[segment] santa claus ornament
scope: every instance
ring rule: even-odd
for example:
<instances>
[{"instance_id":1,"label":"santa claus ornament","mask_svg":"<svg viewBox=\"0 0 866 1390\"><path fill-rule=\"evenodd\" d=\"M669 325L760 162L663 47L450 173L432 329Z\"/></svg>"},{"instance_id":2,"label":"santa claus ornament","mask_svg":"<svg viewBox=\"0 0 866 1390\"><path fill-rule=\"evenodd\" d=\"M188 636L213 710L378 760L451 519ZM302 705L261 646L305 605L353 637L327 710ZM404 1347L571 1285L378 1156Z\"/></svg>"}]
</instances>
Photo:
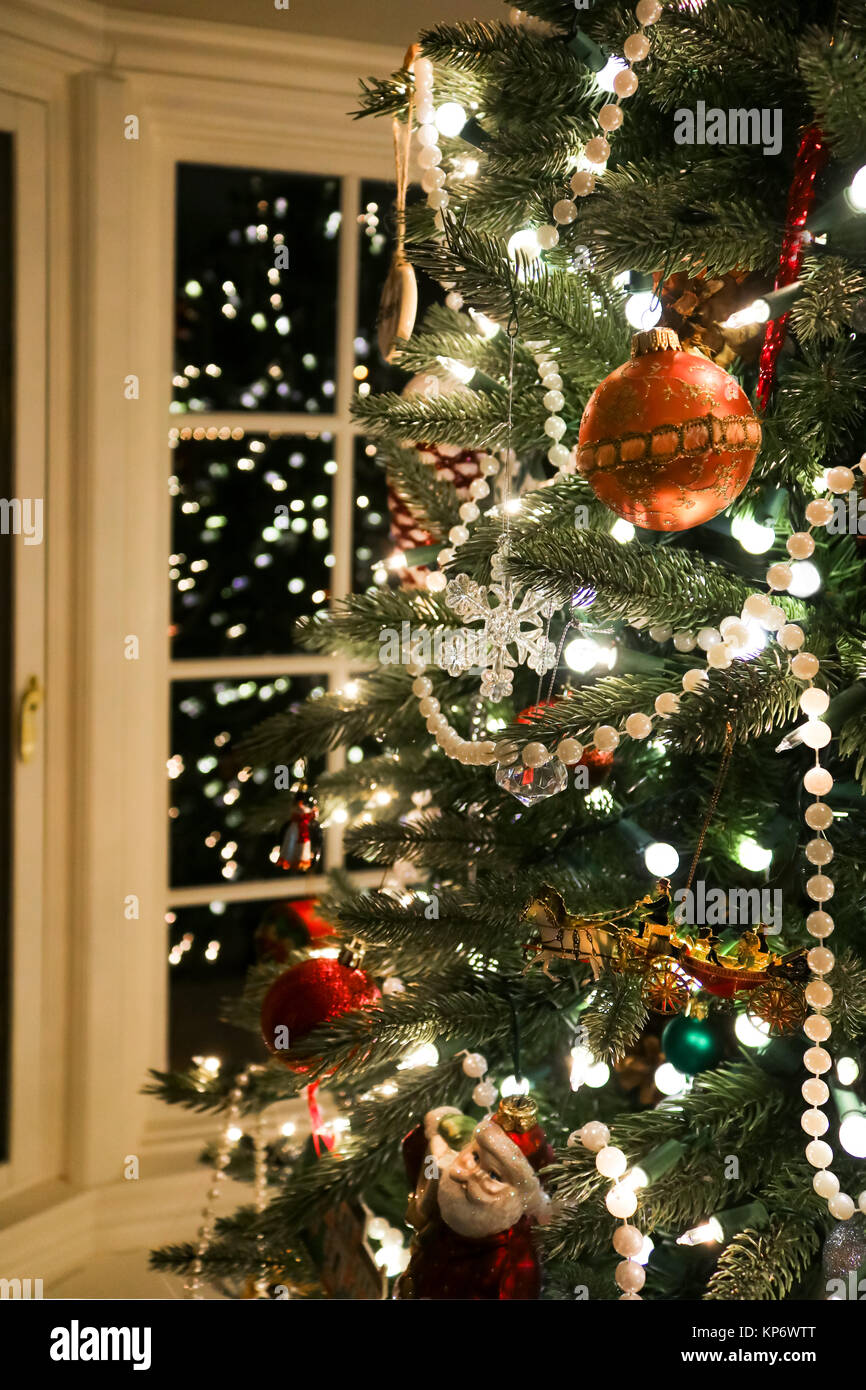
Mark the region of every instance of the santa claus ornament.
<instances>
[{"instance_id":1,"label":"santa claus ornament","mask_svg":"<svg viewBox=\"0 0 866 1390\"><path fill-rule=\"evenodd\" d=\"M538 1121L535 1102L524 1096L502 1098L496 1115L488 1115L478 1124L451 1106L428 1111L423 1124L403 1141L409 1182L415 1184L406 1219L416 1232L409 1264L396 1289L396 1297L405 1300L536 1300L540 1294L541 1270L532 1235L533 1225L547 1221L550 1205L538 1173L554 1161L554 1154Z\"/></svg>"},{"instance_id":2,"label":"santa claus ornament","mask_svg":"<svg viewBox=\"0 0 866 1390\"><path fill-rule=\"evenodd\" d=\"M700 354L682 351L675 331L659 328L634 335L631 360L611 373L596 389L586 405L579 430L578 471L587 478L598 499L631 524L655 531L682 531L701 524L718 515L739 495L751 475L761 440L761 427L743 390L729 374Z\"/></svg>"}]
</instances>

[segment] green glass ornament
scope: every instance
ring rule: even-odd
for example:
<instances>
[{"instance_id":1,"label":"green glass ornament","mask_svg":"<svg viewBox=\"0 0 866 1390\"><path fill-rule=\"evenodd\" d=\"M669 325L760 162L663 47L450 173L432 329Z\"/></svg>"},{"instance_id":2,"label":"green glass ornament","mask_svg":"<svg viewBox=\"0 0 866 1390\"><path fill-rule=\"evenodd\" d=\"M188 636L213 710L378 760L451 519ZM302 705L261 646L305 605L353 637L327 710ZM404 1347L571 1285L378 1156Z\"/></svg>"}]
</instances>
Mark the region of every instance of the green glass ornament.
<instances>
[{"instance_id":1,"label":"green glass ornament","mask_svg":"<svg viewBox=\"0 0 866 1390\"><path fill-rule=\"evenodd\" d=\"M677 1070L685 1075L693 1075L716 1066L724 1054L725 1048L723 1030L710 1020L680 1014L667 1024L661 1036L661 1045L666 1058Z\"/></svg>"}]
</instances>

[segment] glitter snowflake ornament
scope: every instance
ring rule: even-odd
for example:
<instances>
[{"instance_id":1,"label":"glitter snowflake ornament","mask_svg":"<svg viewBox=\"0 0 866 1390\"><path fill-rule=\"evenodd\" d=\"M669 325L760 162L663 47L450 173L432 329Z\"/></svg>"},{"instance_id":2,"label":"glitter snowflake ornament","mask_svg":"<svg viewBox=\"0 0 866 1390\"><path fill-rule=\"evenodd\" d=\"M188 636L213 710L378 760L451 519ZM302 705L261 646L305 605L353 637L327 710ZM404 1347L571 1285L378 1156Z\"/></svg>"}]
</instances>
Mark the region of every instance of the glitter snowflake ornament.
<instances>
[{"instance_id":1,"label":"glitter snowflake ornament","mask_svg":"<svg viewBox=\"0 0 866 1390\"><path fill-rule=\"evenodd\" d=\"M518 604L511 583L502 573L502 558L496 554L492 568L494 582L487 587L462 574L450 581L445 590L446 603L466 622L482 624L473 634L475 639L462 649L455 643L449 650L449 669L472 653L476 661L480 652L486 665L481 678L481 695L496 702L511 694L514 668L523 663L541 675L556 664L556 647L547 637L546 625L556 606L532 590L526 591ZM451 670L452 675L469 668L475 660Z\"/></svg>"}]
</instances>

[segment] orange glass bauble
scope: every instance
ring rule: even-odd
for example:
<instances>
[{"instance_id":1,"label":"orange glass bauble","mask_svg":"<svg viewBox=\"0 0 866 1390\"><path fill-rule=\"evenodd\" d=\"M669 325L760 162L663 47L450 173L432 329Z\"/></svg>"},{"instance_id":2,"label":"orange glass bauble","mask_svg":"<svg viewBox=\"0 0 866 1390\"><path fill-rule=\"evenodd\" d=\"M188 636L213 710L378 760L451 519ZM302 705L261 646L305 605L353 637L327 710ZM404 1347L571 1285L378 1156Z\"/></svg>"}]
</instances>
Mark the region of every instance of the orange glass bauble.
<instances>
[{"instance_id":1,"label":"orange glass bauble","mask_svg":"<svg viewBox=\"0 0 866 1390\"><path fill-rule=\"evenodd\" d=\"M655 531L682 531L701 524L720 514L739 494L750 477L761 441L761 427L743 390L729 374L702 355L681 351L678 337L671 329L655 329L634 336L631 360L611 373L591 394L580 424L577 466L599 499L621 517L635 525Z\"/></svg>"}]
</instances>

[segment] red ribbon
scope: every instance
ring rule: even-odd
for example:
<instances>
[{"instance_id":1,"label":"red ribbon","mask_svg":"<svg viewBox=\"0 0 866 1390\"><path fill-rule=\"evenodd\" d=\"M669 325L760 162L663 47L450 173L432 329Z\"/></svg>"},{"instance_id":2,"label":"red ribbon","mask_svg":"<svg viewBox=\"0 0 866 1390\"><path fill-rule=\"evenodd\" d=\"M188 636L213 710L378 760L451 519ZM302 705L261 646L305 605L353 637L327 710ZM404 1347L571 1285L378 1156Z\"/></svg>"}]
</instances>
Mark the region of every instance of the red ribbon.
<instances>
[{"instance_id":1,"label":"red ribbon","mask_svg":"<svg viewBox=\"0 0 866 1390\"><path fill-rule=\"evenodd\" d=\"M322 1112L317 1099L317 1093L320 1083L316 1081L308 1085L305 1090L311 1126L311 1132L314 1146L317 1157L321 1157L322 1147L329 1152L335 1147L335 1136L323 1132L323 1119Z\"/></svg>"},{"instance_id":2,"label":"red ribbon","mask_svg":"<svg viewBox=\"0 0 866 1390\"><path fill-rule=\"evenodd\" d=\"M794 175L789 194L786 217L786 226L775 284L777 290L794 283L799 277L806 238L804 234L805 224L814 202L816 180L830 158L830 153L822 131L814 123L804 130L795 160ZM786 335L788 313L768 323L760 357L757 399L760 409L766 411L775 385L777 360Z\"/></svg>"}]
</instances>

